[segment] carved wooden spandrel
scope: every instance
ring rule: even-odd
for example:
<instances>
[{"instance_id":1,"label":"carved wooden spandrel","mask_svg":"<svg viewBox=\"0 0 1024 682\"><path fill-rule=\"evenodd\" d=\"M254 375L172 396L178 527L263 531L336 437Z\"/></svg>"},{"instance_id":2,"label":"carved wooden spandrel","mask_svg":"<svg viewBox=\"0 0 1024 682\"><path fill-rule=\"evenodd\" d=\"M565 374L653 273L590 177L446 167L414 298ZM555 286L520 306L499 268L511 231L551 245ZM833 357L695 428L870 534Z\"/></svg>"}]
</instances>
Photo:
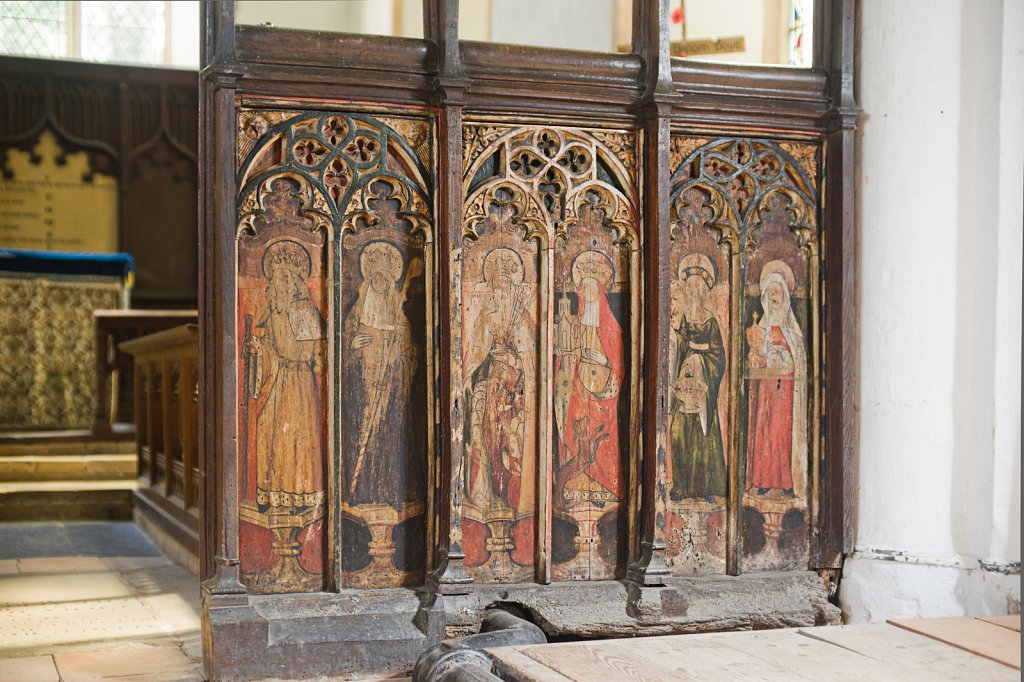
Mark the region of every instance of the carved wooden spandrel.
<instances>
[{"instance_id":1,"label":"carved wooden spandrel","mask_svg":"<svg viewBox=\"0 0 1024 682\"><path fill-rule=\"evenodd\" d=\"M818 500L815 485L819 454L820 334L817 313L820 264L817 223L817 147L805 143L737 138L692 138L680 135L673 138L673 148L680 151L673 177L673 196L682 199L683 213L702 202L711 208L705 211L704 232L713 237L718 249L698 248L699 255L684 255L693 274L698 261L707 258L716 268L715 253L728 253L728 316L720 310L716 320L724 340L725 366L718 396L728 384L728 403L719 408L730 497L725 512L734 531L725 535L728 545L738 552L738 562L744 571L804 568L808 561L809 533ZM711 372L686 372L685 358L673 370L702 392ZM677 499L677 516L703 514L706 502ZM683 450L698 451L695 440L682 438ZM699 467L705 478L711 478L715 467ZM678 397L685 413L685 392ZM720 277L711 277L711 292Z\"/></svg>"}]
</instances>

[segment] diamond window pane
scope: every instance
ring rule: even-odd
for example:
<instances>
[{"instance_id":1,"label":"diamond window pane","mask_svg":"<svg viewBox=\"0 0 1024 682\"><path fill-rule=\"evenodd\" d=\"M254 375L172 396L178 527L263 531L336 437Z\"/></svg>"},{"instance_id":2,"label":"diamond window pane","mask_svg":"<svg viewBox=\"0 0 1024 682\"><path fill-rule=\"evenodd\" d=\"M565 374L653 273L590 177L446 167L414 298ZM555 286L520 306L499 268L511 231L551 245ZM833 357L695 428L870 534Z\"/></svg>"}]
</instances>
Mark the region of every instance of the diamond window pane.
<instances>
[{"instance_id":1,"label":"diamond window pane","mask_svg":"<svg viewBox=\"0 0 1024 682\"><path fill-rule=\"evenodd\" d=\"M142 64L160 64L164 62L166 34L166 3L162 1L137 1L121 0L104 2L82 2L81 7L82 35L81 40L81 55L83 59L108 62Z\"/></svg>"},{"instance_id":2,"label":"diamond window pane","mask_svg":"<svg viewBox=\"0 0 1024 682\"><path fill-rule=\"evenodd\" d=\"M13 55L47 57L62 57L66 55L68 43L68 31L66 2L54 0L37 0L30 2L0 0L0 53Z\"/></svg>"}]
</instances>

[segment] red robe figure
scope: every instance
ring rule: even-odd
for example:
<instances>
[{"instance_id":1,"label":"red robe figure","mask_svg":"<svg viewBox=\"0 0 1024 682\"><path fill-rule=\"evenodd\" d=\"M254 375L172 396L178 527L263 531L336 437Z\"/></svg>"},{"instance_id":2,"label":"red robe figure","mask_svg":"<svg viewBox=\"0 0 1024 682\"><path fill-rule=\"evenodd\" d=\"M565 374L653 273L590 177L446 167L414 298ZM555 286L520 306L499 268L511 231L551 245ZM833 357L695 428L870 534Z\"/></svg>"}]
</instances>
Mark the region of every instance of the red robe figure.
<instances>
[{"instance_id":1,"label":"red robe figure","mask_svg":"<svg viewBox=\"0 0 1024 682\"><path fill-rule=\"evenodd\" d=\"M575 499L603 502L622 500L624 488L622 475L618 426L618 398L625 370L622 329L607 301L607 288L612 278L613 267L605 255L595 251L585 251L573 263L573 279L577 288L578 310L574 320L569 319L567 302L563 295L559 311L556 368L555 415L560 436L554 503L563 509L572 505ZM598 484L600 488L578 477L580 472Z\"/></svg>"},{"instance_id":2,"label":"red robe figure","mask_svg":"<svg viewBox=\"0 0 1024 682\"><path fill-rule=\"evenodd\" d=\"M807 364L804 338L793 312L790 299L794 281L792 271L782 261L772 261L764 266L761 277L761 299L764 315L747 329L748 359L750 382L748 424L746 487L762 493L773 488L798 497L805 497L807 446Z\"/></svg>"}]
</instances>

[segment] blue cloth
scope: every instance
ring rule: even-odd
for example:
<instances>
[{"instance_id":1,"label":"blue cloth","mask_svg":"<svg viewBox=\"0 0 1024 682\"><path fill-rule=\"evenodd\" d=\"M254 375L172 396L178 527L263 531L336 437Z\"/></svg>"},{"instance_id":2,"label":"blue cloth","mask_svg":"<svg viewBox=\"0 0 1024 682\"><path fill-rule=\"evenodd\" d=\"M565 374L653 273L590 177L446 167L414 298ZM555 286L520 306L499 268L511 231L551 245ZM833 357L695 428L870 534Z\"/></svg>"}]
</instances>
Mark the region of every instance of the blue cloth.
<instances>
[{"instance_id":1,"label":"blue cloth","mask_svg":"<svg viewBox=\"0 0 1024 682\"><path fill-rule=\"evenodd\" d=\"M68 252L0 248L0 271L28 273L51 274L92 275L118 277L124 279L135 269L134 259L128 253L102 253Z\"/></svg>"}]
</instances>

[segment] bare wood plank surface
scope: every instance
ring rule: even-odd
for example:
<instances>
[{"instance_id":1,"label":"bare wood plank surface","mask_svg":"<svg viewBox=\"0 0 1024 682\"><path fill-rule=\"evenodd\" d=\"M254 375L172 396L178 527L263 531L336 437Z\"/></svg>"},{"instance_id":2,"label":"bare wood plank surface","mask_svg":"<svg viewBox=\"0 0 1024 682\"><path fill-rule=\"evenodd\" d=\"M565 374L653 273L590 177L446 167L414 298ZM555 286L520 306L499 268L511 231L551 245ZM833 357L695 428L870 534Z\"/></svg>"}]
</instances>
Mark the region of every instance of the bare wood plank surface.
<instances>
[{"instance_id":1,"label":"bare wood plank surface","mask_svg":"<svg viewBox=\"0 0 1024 682\"><path fill-rule=\"evenodd\" d=\"M661 637L630 641L618 641L613 646L625 655L635 658L657 661L667 674L653 679L666 680L693 680L742 679L754 670L758 679L768 682L785 682L797 679L809 679L795 676L792 671L774 661L766 661L740 648L729 646L721 635L696 635L683 637Z\"/></svg>"},{"instance_id":2,"label":"bare wood plank surface","mask_svg":"<svg viewBox=\"0 0 1024 682\"><path fill-rule=\"evenodd\" d=\"M1021 666L1020 646L1021 642L1019 633L1007 628L977 619L966 617L953 618L888 620L888 622L898 627L930 637L1019 670Z\"/></svg>"},{"instance_id":3,"label":"bare wood plank surface","mask_svg":"<svg viewBox=\"0 0 1024 682\"><path fill-rule=\"evenodd\" d=\"M889 676L886 667L867 657L827 643L803 637L795 630L784 631L673 636L527 647L518 650L557 674L578 682L605 679L628 680L635 682L702 680L728 678L749 679L752 674L767 682L788 682L792 680L818 680L822 679L858 681L867 678L879 680L898 679L902 682L908 678L903 673L899 677ZM548 682L549 678L540 671L517 679ZM488 652L499 661L504 654L501 649ZM932 677L912 677L923 681Z\"/></svg>"},{"instance_id":4,"label":"bare wood plank surface","mask_svg":"<svg viewBox=\"0 0 1024 682\"><path fill-rule=\"evenodd\" d=\"M691 676L673 676L673 671L658 664L647 655L637 656L635 651L626 651L610 642L600 646L595 646L588 644L566 644L543 647L524 648L523 653L552 670L576 682L583 682L587 680L613 679L633 682L654 682L667 679L692 680ZM548 678L540 678L547 682Z\"/></svg>"},{"instance_id":5,"label":"bare wood plank surface","mask_svg":"<svg viewBox=\"0 0 1024 682\"><path fill-rule=\"evenodd\" d=\"M1019 680L1018 675L1004 665L936 640L887 624L879 623L838 627L805 628L799 631L801 635L833 644L874 659L901 672L902 679L917 679L923 675L927 679L972 682L976 680Z\"/></svg>"},{"instance_id":6,"label":"bare wood plank surface","mask_svg":"<svg viewBox=\"0 0 1024 682\"><path fill-rule=\"evenodd\" d=\"M826 679L832 682L859 682L866 679L875 680L890 680L904 682L909 679L902 674L896 675L886 666L861 654L824 642L802 636L798 630L776 630L745 633L740 636L718 635L722 644L749 655L762 666L771 664L783 670L790 680L812 680L816 682ZM922 682L933 678L927 677L908 678Z\"/></svg>"},{"instance_id":7,"label":"bare wood plank surface","mask_svg":"<svg viewBox=\"0 0 1024 682\"><path fill-rule=\"evenodd\" d=\"M507 680L522 681L543 680L543 682L571 682L572 678L566 677L523 653L516 647L505 647L490 651L495 662L495 673Z\"/></svg>"},{"instance_id":8,"label":"bare wood plank surface","mask_svg":"<svg viewBox=\"0 0 1024 682\"><path fill-rule=\"evenodd\" d=\"M977 619L1019 632L1021 631L1021 615L1008 615L1006 616L999 616L977 617Z\"/></svg>"},{"instance_id":9,"label":"bare wood plank surface","mask_svg":"<svg viewBox=\"0 0 1024 682\"><path fill-rule=\"evenodd\" d=\"M594 680L627 680L631 682L649 682L727 679L757 679L769 682L799 680L872 680L900 682L929 682L933 680L1015 680L1019 676L1005 665L960 648L886 624L732 633L715 633L597 641L494 649L487 651L504 677L521 682L582 682ZM1002 628L1008 635L1014 631Z\"/></svg>"}]
</instances>

